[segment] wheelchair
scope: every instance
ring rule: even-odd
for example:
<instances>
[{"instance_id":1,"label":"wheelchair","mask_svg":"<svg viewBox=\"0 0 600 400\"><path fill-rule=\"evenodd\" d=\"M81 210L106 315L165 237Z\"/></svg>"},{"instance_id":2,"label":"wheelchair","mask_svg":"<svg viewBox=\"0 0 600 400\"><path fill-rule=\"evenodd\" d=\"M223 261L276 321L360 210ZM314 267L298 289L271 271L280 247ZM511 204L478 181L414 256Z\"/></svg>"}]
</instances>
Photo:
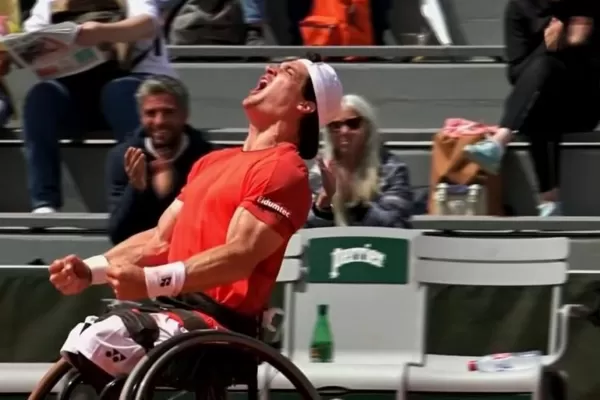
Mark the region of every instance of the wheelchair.
<instances>
[{"instance_id":1,"label":"wheelchair","mask_svg":"<svg viewBox=\"0 0 600 400\"><path fill-rule=\"evenodd\" d=\"M252 337L228 331L206 330L195 330L169 339L154 348L144 356L128 376L115 379L105 386L99 396L100 400L116 399L123 400L152 400L154 391L174 391L173 399L178 397L184 392L193 393L197 400L216 400L227 399L227 390L232 385L245 385L248 391L247 400L259 400L259 392L257 375L259 365L265 361L287 378L301 398L311 400L320 399L318 392L298 367L277 350L266 343ZM61 359L52 366L31 393L29 400L43 400L47 399L70 400L79 386L85 383L83 377L65 360ZM64 380L62 389L56 398L52 393L53 388ZM203 352L198 358L194 357L194 350Z\"/></svg>"}]
</instances>

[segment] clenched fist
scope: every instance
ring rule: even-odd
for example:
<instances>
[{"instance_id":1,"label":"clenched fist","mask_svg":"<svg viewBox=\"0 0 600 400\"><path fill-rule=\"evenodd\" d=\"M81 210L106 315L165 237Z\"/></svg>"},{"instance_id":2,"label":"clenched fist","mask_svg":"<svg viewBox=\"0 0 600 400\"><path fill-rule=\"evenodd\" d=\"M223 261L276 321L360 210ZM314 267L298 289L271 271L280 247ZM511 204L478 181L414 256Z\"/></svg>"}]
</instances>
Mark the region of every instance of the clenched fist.
<instances>
[{"instance_id":1,"label":"clenched fist","mask_svg":"<svg viewBox=\"0 0 600 400\"><path fill-rule=\"evenodd\" d=\"M74 295L81 292L91 285L91 270L80 258L74 255L69 255L69 256L54 261L49 267L50 278L49 279L56 289L65 295Z\"/></svg>"},{"instance_id":2,"label":"clenched fist","mask_svg":"<svg viewBox=\"0 0 600 400\"><path fill-rule=\"evenodd\" d=\"M111 264L107 270L107 279L108 283L112 288L116 298L120 300L138 300L148 298L145 276L143 268L133 264L127 263L114 263L116 264Z\"/></svg>"}]
</instances>

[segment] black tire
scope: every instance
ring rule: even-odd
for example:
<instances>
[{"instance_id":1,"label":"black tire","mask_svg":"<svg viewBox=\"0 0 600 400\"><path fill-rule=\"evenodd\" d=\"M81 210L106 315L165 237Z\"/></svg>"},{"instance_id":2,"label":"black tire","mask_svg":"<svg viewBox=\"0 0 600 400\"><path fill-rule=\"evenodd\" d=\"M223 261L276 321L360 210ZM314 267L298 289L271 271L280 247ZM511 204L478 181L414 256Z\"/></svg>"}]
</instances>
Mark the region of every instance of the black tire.
<instances>
[{"instance_id":1,"label":"black tire","mask_svg":"<svg viewBox=\"0 0 600 400\"><path fill-rule=\"evenodd\" d=\"M38 383L28 398L28 400L46 400L50 396L53 389L72 369L72 367L65 359L61 359L54 364Z\"/></svg>"},{"instance_id":2,"label":"black tire","mask_svg":"<svg viewBox=\"0 0 600 400\"><path fill-rule=\"evenodd\" d=\"M220 345L242 349L249 351L263 361L268 363L285 376L293 385L301 398L308 400L316 400L320 399L318 392L298 367L276 350L262 342L247 336L236 333L212 330L199 330L186 333L172 338L160 344L140 360L130 374L123 387L119 400L143 400L147 399L153 384L162 368L180 353L193 347L205 345Z\"/></svg>"},{"instance_id":3,"label":"black tire","mask_svg":"<svg viewBox=\"0 0 600 400\"><path fill-rule=\"evenodd\" d=\"M69 400L72 394L74 393L78 386L83 384L83 379L80 373L73 369L70 370L65 376L67 379L64 386L59 393L57 400Z\"/></svg>"}]
</instances>

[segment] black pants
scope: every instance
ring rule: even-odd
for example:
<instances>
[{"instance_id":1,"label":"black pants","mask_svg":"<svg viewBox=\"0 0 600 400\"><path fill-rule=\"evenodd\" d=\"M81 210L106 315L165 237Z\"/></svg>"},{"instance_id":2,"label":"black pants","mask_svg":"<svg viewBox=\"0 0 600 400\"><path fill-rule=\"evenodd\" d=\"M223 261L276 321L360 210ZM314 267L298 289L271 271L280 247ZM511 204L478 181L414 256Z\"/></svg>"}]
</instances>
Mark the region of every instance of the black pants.
<instances>
[{"instance_id":1,"label":"black pants","mask_svg":"<svg viewBox=\"0 0 600 400\"><path fill-rule=\"evenodd\" d=\"M514 87L506 101L504 112L500 125L519 132L528 138L530 145L530 151L538 181L540 192L545 192L558 187L560 166L559 145L563 134L573 132L582 132L594 130L600 120L600 71L591 66L572 59L567 59L558 54L544 53L526 60L520 65L516 66L509 71L509 77Z\"/></svg>"}]
</instances>

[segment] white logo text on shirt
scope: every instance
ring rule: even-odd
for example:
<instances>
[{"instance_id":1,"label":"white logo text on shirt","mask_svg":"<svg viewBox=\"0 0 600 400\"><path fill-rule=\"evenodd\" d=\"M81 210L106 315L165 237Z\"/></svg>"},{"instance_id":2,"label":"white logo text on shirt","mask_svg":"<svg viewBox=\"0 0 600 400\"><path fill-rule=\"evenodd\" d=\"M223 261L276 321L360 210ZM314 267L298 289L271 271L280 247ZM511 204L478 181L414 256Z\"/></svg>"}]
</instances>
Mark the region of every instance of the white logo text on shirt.
<instances>
[{"instance_id":1,"label":"white logo text on shirt","mask_svg":"<svg viewBox=\"0 0 600 400\"><path fill-rule=\"evenodd\" d=\"M262 196L257 199L257 203L282 215L286 217L286 218L290 218L291 214L287 209L276 203Z\"/></svg>"}]
</instances>

